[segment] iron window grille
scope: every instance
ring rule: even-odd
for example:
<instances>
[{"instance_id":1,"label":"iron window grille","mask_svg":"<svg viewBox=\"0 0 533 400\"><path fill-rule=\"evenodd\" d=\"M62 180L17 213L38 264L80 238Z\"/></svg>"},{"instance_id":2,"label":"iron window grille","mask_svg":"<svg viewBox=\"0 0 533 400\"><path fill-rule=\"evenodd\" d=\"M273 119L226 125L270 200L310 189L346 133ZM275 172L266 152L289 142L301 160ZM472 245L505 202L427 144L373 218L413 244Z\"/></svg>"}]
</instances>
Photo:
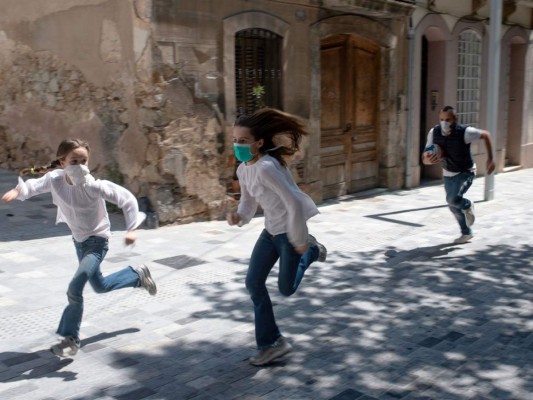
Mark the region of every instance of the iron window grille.
<instances>
[{"instance_id":1,"label":"iron window grille","mask_svg":"<svg viewBox=\"0 0 533 400\"><path fill-rule=\"evenodd\" d=\"M481 70L481 39L475 31L471 30L466 30L459 35L458 45L457 82L457 104L456 109L459 122L463 124L477 126L479 118L480 98Z\"/></svg>"},{"instance_id":2,"label":"iron window grille","mask_svg":"<svg viewBox=\"0 0 533 400\"><path fill-rule=\"evenodd\" d=\"M281 98L282 77L281 66L281 57L282 37L268 30L255 28L238 31L235 37L235 62L236 94L236 109L237 115L250 114L256 110L265 107L270 107L282 109Z\"/></svg>"}]
</instances>

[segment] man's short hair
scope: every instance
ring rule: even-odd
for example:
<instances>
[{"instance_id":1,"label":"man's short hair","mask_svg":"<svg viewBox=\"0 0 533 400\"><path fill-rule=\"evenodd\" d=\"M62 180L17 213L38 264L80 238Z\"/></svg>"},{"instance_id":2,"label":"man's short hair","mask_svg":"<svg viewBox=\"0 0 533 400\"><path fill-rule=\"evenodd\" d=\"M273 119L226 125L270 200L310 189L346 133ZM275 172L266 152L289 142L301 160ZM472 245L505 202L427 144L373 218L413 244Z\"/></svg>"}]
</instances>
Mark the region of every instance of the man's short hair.
<instances>
[{"instance_id":1,"label":"man's short hair","mask_svg":"<svg viewBox=\"0 0 533 400\"><path fill-rule=\"evenodd\" d=\"M446 112L451 112L455 117L455 111L453 107L448 105L447 105L443 107L441 111Z\"/></svg>"}]
</instances>

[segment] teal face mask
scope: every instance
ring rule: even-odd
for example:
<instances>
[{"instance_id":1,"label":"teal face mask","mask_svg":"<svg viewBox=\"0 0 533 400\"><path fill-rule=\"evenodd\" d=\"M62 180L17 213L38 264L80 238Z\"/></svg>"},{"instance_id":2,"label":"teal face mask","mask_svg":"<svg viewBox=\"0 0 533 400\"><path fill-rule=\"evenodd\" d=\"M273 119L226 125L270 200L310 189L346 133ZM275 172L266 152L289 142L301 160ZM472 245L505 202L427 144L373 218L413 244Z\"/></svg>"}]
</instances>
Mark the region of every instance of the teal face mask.
<instances>
[{"instance_id":1,"label":"teal face mask","mask_svg":"<svg viewBox=\"0 0 533 400\"><path fill-rule=\"evenodd\" d=\"M234 143L234 152L237 159L241 162L247 162L251 160L254 156L251 151L251 144L244 144Z\"/></svg>"}]
</instances>

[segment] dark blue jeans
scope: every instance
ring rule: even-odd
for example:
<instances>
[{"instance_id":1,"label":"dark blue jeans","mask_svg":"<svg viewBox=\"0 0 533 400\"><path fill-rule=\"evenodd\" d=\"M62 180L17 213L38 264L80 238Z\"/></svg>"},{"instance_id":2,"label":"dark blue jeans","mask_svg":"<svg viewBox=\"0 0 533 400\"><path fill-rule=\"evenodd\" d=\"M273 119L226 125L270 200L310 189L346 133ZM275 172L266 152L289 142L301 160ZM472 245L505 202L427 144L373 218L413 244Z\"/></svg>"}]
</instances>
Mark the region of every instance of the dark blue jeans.
<instances>
[{"instance_id":1,"label":"dark blue jeans","mask_svg":"<svg viewBox=\"0 0 533 400\"><path fill-rule=\"evenodd\" d=\"M127 287L135 287L139 286L140 282L138 275L130 266L104 277L100 270L100 265L104 258L108 250L108 240L103 237L92 236L82 242L73 241L75 246L79 263L78 268L68 287L67 295L69 304L65 309L62 315L57 331L60 336L72 336L79 339L79 332L83 314L83 292L86 282L90 283L95 292L102 293Z\"/></svg>"},{"instance_id":2,"label":"dark blue jeans","mask_svg":"<svg viewBox=\"0 0 533 400\"><path fill-rule=\"evenodd\" d=\"M266 279L278 259L280 260L279 266L278 287L281 294L285 296L289 296L295 293L309 265L318 259L319 250L316 245L310 246L303 255L298 254L290 243L286 234L282 234L274 236L263 230L256 243L252 253L246 279L246 287L254 304L256 344L259 349L269 348L281 335L275 321L272 304L266 285Z\"/></svg>"},{"instance_id":3,"label":"dark blue jeans","mask_svg":"<svg viewBox=\"0 0 533 400\"><path fill-rule=\"evenodd\" d=\"M446 194L446 200L449 207L458 222L463 235L467 235L472 234L472 230L467 225L464 210L470 208L471 205L471 201L465 198L464 195L472 184L476 174L472 172L463 172L451 177L444 176L444 183Z\"/></svg>"}]
</instances>

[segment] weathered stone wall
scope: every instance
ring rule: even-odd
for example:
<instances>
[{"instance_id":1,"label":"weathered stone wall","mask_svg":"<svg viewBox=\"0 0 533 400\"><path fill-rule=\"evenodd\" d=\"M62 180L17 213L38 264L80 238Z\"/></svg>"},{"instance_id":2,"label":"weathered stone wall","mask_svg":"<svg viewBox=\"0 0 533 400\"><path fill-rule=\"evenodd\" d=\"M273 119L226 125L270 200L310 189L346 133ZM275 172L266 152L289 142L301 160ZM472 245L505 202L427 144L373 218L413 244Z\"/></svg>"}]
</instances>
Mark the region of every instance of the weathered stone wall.
<instances>
[{"instance_id":1,"label":"weathered stone wall","mask_svg":"<svg viewBox=\"0 0 533 400\"><path fill-rule=\"evenodd\" d=\"M235 34L243 30L253 28L267 29L283 38L282 53L282 107L284 111L300 116L307 124L311 133L298 160L292 166L297 182L319 203L322 199L320 156L321 149L320 72L320 40L331 34L349 33L369 39L381 46L382 58L380 91L379 174L377 178L380 185L392 188L401 187L404 173L405 119L406 74L405 69L407 50L405 40L409 5L398 5L398 9L391 8L369 11L361 3L356 6L344 3L344 7L324 7L328 2L311 1L307 2L298 1L280 2L227 0L223 2L204 0L154 0L154 37L163 63L176 66L184 80L189 83L196 97L219 105L226 121L231 122L235 117L236 111ZM225 143L231 143L231 135L227 135ZM359 12L368 11L364 16L352 14Z\"/></svg>"},{"instance_id":2,"label":"weathered stone wall","mask_svg":"<svg viewBox=\"0 0 533 400\"><path fill-rule=\"evenodd\" d=\"M139 96L142 102L139 107L139 118L148 141L144 168L140 172L140 183L139 191L147 193L157 206L161 223L177 221L188 222L194 220L222 218L226 207L226 202L232 200L227 198L223 177L225 154L223 122L210 105L196 102L186 84L178 77L162 76L160 83L154 85L155 91L151 96Z\"/></svg>"},{"instance_id":3,"label":"weathered stone wall","mask_svg":"<svg viewBox=\"0 0 533 400\"><path fill-rule=\"evenodd\" d=\"M89 141L92 147L91 166L97 173L103 173L115 164L113 149L129 125L128 112L132 98L132 68L127 68L131 45L127 32L131 30L131 16L130 7L124 7L123 2L74 0L48 3L44 6L41 2L27 0L21 1L7 0L0 22L0 73L2 80L0 91L0 129L4 143L0 155L0 166L17 169L33 164L49 163L54 157L57 146L62 139L69 137L80 137Z\"/></svg>"},{"instance_id":4,"label":"weathered stone wall","mask_svg":"<svg viewBox=\"0 0 533 400\"><path fill-rule=\"evenodd\" d=\"M0 72L3 83L0 87L0 129L3 145L0 149L0 166L17 169L34 164L38 165L48 163L52 160L60 140L67 137L82 137L88 139L93 149L91 167L102 172L112 159L112 150L118 139L127 126L127 105L124 96L125 87L118 82L112 82L105 87L98 86L88 80L85 74L75 66L61 61L53 52L45 51L35 52L28 46L14 42L1 33L0 40L3 61L0 67Z\"/></svg>"},{"instance_id":5,"label":"weathered stone wall","mask_svg":"<svg viewBox=\"0 0 533 400\"><path fill-rule=\"evenodd\" d=\"M194 0L58 0L46 2L45 7L40 0L6 0L8 7L0 19L0 72L7 82L0 90L0 137L5 143L0 154L0 167L18 168L50 162L60 140L66 137L80 137L88 140L93 148L90 165L95 174L123 184L140 197L147 196L158 211L160 223L184 222L221 217L234 203L226 194L234 169L231 130L235 110L228 106L235 93L227 60L234 57L234 49L227 37L235 34L224 23L231 18L234 29L244 29L257 25L274 30L283 37L283 110L301 116L310 126L311 134L291 166L296 180L317 200L321 199L320 170L315 162L320 149L320 113L310 110L317 94L309 83L319 81L318 71L308 66L317 61L311 54L310 28L338 12L320 8L318 2L310 2L311 7L298 1L292 3ZM380 180L387 186L400 186L398 151L383 154L380 168L388 173ZM403 89L400 77L395 77L394 84L383 96L382 114L384 122L397 115L396 98ZM373 38L390 46L391 37L402 33L402 22L383 24L365 16L364 23L379 30L381 36ZM382 136L387 150L401 144L401 135L384 124ZM387 75L395 71L396 50L389 51L391 56L382 72Z\"/></svg>"},{"instance_id":6,"label":"weathered stone wall","mask_svg":"<svg viewBox=\"0 0 533 400\"><path fill-rule=\"evenodd\" d=\"M44 165L54 159L58 144L63 138L78 137L88 140L91 146L90 166L95 176L109 179L125 185L138 196L147 196L159 212L160 222L167 223L221 217L226 207L226 189L220 175L224 169L223 124L213 107L197 101L179 75L153 60L155 47L152 39L151 0L67 0L44 2L37 0L4 0L0 24L0 168L20 169L32 165Z\"/></svg>"}]
</instances>

